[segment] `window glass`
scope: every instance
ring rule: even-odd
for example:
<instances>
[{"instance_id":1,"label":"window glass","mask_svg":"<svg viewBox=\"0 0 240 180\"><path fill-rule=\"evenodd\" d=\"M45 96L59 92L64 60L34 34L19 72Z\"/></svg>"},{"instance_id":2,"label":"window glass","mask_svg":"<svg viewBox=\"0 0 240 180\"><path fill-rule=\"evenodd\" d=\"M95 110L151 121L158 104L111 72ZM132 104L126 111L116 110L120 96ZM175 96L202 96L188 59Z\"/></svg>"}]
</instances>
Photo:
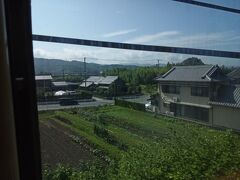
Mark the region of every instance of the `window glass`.
<instances>
[{"instance_id":1,"label":"window glass","mask_svg":"<svg viewBox=\"0 0 240 180\"><path fill-rule=\"evenodd\" d=\"M239 175L240 163L240 137L236 132L240 131L239 120L240 113L239 88L240 15L214 6L204 7L178 1L140 0L104 0L100 2L96 0L50 0L32 0L33 47L41 146L43 175L44 179L209 179L237 179ZM201 0L203 2L231 8L240 9L240 2L233 0Z\"/></svg>"},{"instance_id":2,"label":"window glass","mask_svg":"<svg viewBox=\"0 0 240 180\"><path fill-rule=\"evenodd\" d=\"M162 87L162 91L166 93L179 94L180 92L180 87L179 86L169 85L163 85Z\"/></svg>"},{"instance_id":3,"label":"window glass","mask_svg":"<svg viewBox=\"0 0 240 180\"><path fill-rule=\"evenodd\" d=\"M201 96L208 97L209 92L209 88L207 87L191 87L191 95L194 96Z\"/></svg>"}]
</instances>

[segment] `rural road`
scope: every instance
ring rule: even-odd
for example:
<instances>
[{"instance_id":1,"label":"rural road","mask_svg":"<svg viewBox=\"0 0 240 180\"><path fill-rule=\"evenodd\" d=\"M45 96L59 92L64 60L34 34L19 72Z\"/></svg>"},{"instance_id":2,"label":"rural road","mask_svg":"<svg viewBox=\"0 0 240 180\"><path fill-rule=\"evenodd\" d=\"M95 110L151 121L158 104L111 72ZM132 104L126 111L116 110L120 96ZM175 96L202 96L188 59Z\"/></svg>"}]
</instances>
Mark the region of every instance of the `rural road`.
<instances>
[{"instance_id":1,"label":"rural road","mask_svg":"<svg viewBox=\"0 0 240 180\"><path fill-rule=\"evenodd\" d=\"M149 102L150 96L148 95L143 95L139 96L134 96L136 97L132 96L133 97L129 96L129 98L122 98L127 101L134 102L138 103L145 104Z\"/></svg>"},{"instance_id":2,"label":"rural road","mask_svg":"<svg viewBox=\"0 0 240 180\"><path fill-rule=\"evenodd\" d=\"M52 103L54 102L49 103L49 102L38 104L38 111L50 110L54 110L70 108L79 107L92 107L96 106L109 105L114 104L114 101L112 100L108 100L95 97L94 96L95 101L83 102L79 102L79 104L77 105L64 106L60 106L58 102ZM142 103L144 104L147 103L149 96L144 95L142 96L129 96L125 98L123 98L127 101Z\"/></svg>"},{"instance_id":3,"label":"rural road","mask_svg":"<svg viewBox=\"0 0 240 180\"><path fill-rule=\"evenodd\" d=\"M59 103L49 104L45 103L47 104L38 104L38 111L50 110L54 110L70 108L79 107L89 107L105 105L109 105L114 103L114 101L113 100L109 100L97 98L93 98L95 99L95 101L85 102L79 102L79 104L77 105L64 106L60 106Z\"/></svg>"}]
</instances>

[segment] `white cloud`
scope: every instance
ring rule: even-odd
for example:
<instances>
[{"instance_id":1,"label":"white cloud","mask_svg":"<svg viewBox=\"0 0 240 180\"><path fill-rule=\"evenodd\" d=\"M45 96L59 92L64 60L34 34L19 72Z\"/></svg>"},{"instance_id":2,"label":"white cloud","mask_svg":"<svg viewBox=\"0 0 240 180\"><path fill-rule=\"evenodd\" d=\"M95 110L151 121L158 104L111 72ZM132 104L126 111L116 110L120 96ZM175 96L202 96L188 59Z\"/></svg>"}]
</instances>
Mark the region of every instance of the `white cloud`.
<instances>
[{"instance_id":1,"label":"white cloud","mask_svg":"<svg viewBox=\"0 0 240 180\"><path fill-rule=\"evenodd\" d=\"M118 14L123 14L123 11L121 10L116 10L115 13Z\"/></svg>"},{"instance_id":2,"label":"white cloud","mask_svg":"<svg viewBox=\"0 0 240 180\"><path fill-rule=\"evenodd\" d=\"M178 35L179 35L179 32L177 31L163 31L165 32L161 32L154 34L144 35L133 39L128 41L128 42L133 43L143 43L154 42L156 40L162 39L173 36Z\"/></svg>"},{"instance_id":3,"label":"white cloud","mask_svg":"<svg viewBox=\"0 0 240 180\"><path fill-rule=\"evenodd\" d=\"M52 51L50 50L46 47L47 48L35 49L34 50L34 57L54 59L72 60L76 60L83 61L83 58L86 57L88 62L103 64L134 64L143 65L156 64L158 59L160 59L161 63L174 62L178 62L183 60L188 57L191 57L191 55L183 55L168 53L154 52L136 51L132 50L110 49L106 48L86 47L80 47L64 48L61 50L56 51Z\"/></svg>"},{"instance_id":4,"label":"white cloud","mask_svg":"<svg viewBox=\"0 0 240 180\"><path fill-rule=\"evenodd\" d=\"M57 51L50 51L46 49L40 48L34 48L33 53L34 53L34 57L44 58L51 59L57 58L60 57L64 59L67 57L61 53L63 52Z\"/></svg>"},{"instance_id":5,"label":"white cloud","mask_svg":"<svg viewBox=\"0 0 240 180\"><path fill-rule=\"evenodd\" d=\"M129 30L124 30L108 33L103 35L103 37L113 37L117 36L124 35L137 31L137 29L127 29Z\"/></svg>"},{"instance_id":6,"label":"white cloud","mask_svg":"<svg viewBox=\"0 0 240 180\"><path fill-rule=\"evenodd\" d=\"M189 35L183 34L177 31L165 31L163 32L156 33L154 34L150 34L138 37L137 38L128 40L127 42L132 43L148 44L152 45L171 46L179 47L198 48L210 49L225 50L230 50L232 47L235 51L239 51L240 48L239 33L233 32L233 31L214 33L203 33L193 34ZM229 46L232 45L230 49Z\"/></svg>"},{"instance_id":7,"label":"white cloud","mask_svg":"<svg viewBox=\"0 0 240 180\"><path fill-rule=\"evenodd\" d=\"M67 45L61 46L54 44L48 44L48 46L41 46L41 48L34 48L34 55L35 57L63 59L66 60L81 60L85 57L87 57L87 61L96 63L105 64L156 64L157 59L162 59L161 63L174 62L179 62L185 59L185 58L194 56L196 55L188 55L168 53L152 52L137 51L131 50L126 50L106 48L79 46L75 46ZM163 32L152 35L147 35L135 38L135 42L143 42L143 41L147 44L152 44L168 46L174 46L196 48L200 48L224 50L231 50L230 46L231 47L235 48L238 52L240 48L240 43L237 39L240 37L239 33L231 32L214 33L206 34L202 33L202 34L185 35L180 33L176 31L166 31L168 32ZM239 60L226 60L226 58L216 58L200 56L195 56L202 59L206 62L210 62L211 63L210 59L213 60L212 62L220 64L232 64L239 64ZM51 48L51 46L56 46L62 48Z\"/></svg>"}]
</instances>

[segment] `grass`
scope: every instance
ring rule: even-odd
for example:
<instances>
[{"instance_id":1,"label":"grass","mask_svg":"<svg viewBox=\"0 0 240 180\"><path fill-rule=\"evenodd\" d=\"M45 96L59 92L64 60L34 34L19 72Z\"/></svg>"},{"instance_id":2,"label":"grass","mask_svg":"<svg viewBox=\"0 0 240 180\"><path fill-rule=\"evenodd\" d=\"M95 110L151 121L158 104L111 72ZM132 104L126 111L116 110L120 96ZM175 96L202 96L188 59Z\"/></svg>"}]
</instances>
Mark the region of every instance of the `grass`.
<instances>
[{"instance_id":1,"label":"grass","mask_svg":"<svg viewBox=\"0 0 240 180\"><path fill-rule=\"evenodd\" d=\"M72 169L68 178L105 179L207 179L226 174L230 172L238 171L240 167L240 136L230 131L219 131L203 126L179 120L163 117L155 117L150 113L137 111L122 107L114 106L106 106L104 107L86 108L81 110L75 109L51 112L51 113L46 112L40 113L40 120L54 120L73 130L88 141L90 145L104 152L111 159L107 169L106 168L100 176L97 171L101 167L93 166L85 170L77 169ZM56 171L47 174L46 177L60 172L58 168ZM100 130L97 134L94 130L97 126Z\"/></svg>"},{"instance_id":2,"label":"grass","mask_svg":"<svg viewBox=\"0 0 240 180\"><path fill-rule=\"evenodd\" d=\"M82 137L83 137L91 144L95 147L100 149L108 155L113 158L119 158L120 154L121 156L121 151L116 148L116 147L111 145L107 143L101 138L95 135L93 131L94 123L85 120L82 117L70 114L66 112L58 111L56 111L55 114L55 118L58 119L59 117L70 120L72 124L70 125L61 123L72 130L76 132Z\"/></svg>"}]
</instances>

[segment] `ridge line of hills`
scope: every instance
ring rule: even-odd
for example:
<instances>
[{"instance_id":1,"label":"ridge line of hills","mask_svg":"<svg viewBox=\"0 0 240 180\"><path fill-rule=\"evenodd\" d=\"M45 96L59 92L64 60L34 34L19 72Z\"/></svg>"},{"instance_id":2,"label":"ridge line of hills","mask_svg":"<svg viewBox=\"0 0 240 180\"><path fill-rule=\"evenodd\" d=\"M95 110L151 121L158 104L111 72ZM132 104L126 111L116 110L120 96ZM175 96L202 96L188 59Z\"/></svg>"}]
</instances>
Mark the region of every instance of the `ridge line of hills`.
<instances>
[{"instance_id":1,"label":"ridge line of hills","mask_svg":"<svg viewBox=\"0 0 240 180\"><path fill-rule=\"evenodd\" d=\"M52 59L38 58L34 58L35 74L48 74L59 75L63 74L63 72L67 74L83 74L84 72L84 62L75 60L69 61L58 59ZM104 70L116 68L128 68L130 69L139 67L141 66L135 65L123 65L117 64L103 65L95 63L86 63L87 71L88 74L94 75L98 75Z\"/></svg>"},{"instance_id":2,"label":"ridge line of hills","mask_svg":"<svg viewBox=\"0 0 240 180\"><path fill-rule=\"evenodd\" d=\"M35 73L36 75L45 74L51 74L56 76L64 74L84 74L84 62L75 60L69 61L58 59L57 59L56 59L34 58ZM103 71L117 68L134 69L146 66L149 67L157 67L154 65L137 65L117 64L106 64L88 63L87 61L86 66L88 76L89 75L100 75ZM186 66L191 65L204 65L204 64L201 59L194 57L190 57L192 58L188 58L183 61L179 63L173 64L175 63L160 64L160 66L171 66L175 65L179 66L184 65ZM229 71L233 69L233 66L232 68L224 67L223 65L222 69L226 68L224 70L229 72Z\"/></svg>"}]
</instances>

